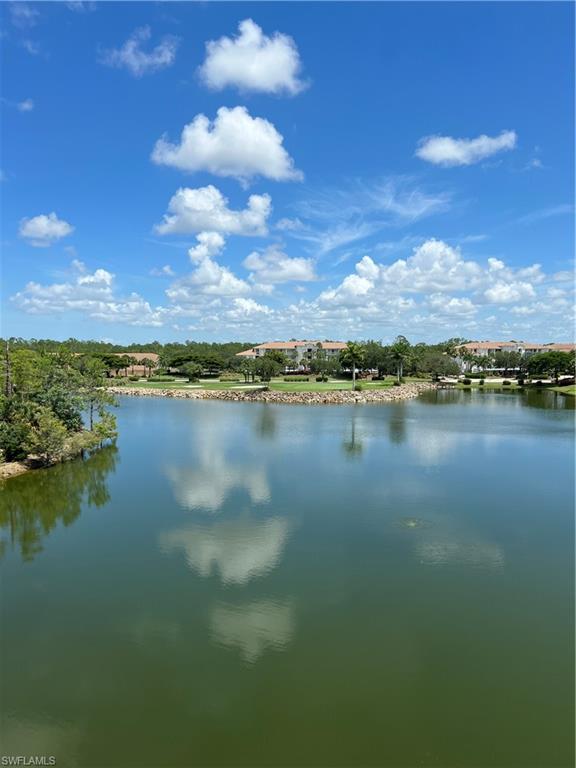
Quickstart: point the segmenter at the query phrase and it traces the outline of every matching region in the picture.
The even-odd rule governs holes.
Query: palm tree
[[[402,381],[404,365],[412,359],[412,348],[410,342],[403,336],[398,336],[393,344],[390,348],[391,357],[396,362],[397,379],[399,383]]]
[[[343,366],[352,368],[352,387],[355,388],[356,376],[356,369],[361,367],[364,362],[364,349],[362,345],[356,342],[349,341],[345,349],[340,354],[340,361]]]
[[[150,376],[152,372],[152,369],[156,367],[156,363],[153,359],[149,358],[144,358],[140,360],[140,364],[144,367],[144,373],[146,377],[146,372],[148,369],[148,376]]]

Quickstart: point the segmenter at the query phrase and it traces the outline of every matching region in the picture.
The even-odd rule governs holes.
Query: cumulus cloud
[[[34,108],[34,101],[30,98],[28,98],[18,103],[17,104],[17,109],[22,112],[31,112]]]
[[[535,295],[535,291],[533,286],[530,282],[517,281],[508,283],[503,281],[498,281],[484,292],[484,296],[489,303],[498,304],[507,304],[526,299],[532,299]]]
[[[267,221],[271,211],[271,200],[268,194],[249,196],[247,207],[241,211],[233,210],[228,207],[228,199],[213,185],[199,188],[180,188],[170,200],[167,214],[165,214],[163,222],[154,228],[160,234],[187,234],[206,231],[240,235],[258,236],[267,235]]]
[[[213,122],[203,114],[197,115],[182,131],[180,143],[172,144],[164,138],[158,140],[152,152],[152,159],[156,164],[171,166],[187,172],[207,171],[217,176],[237,178],[245,183],[256,176],[262,176],[276,181],[301,180],[304,175],[294,167],[294,162],[283,146],[283,137],[269,120],[251,116],[245,107],[238,106],[234,108],[220,107]]]
[[[74,229],[69,223],[58,218],[55,212],[48,214],[43,214],[30,218],[23,218],[20,223],[19,231],[19,235],[35,247],[46,247],[72,233]]]
[[[220,233],[207,231],[198,233],[196,246],[189,249],[188,254],[195,268],[190,274],[171,285],[167,292],[169,299],[174,302],[197,303],[199,297],[205,296],[232,297],[246,294],[251,292],[251,288],[248,283],[234,275],[229,268],[218,263],[215,259],[224,248],[225,240]]]
[[[300,257],[289,257],[276,245],[272,245],[263,252],[254,251],[242,262],[245,268],[251,271],[250,279],[256,282],[273,284],[294,281],[312,281],[316,279],[313,260]]]
[[[416,155],[427,162],[446,167],[454,166],[471,165],[479,162],[497,153],[514,149],[516,145],[517,136],[515,131],[502,131],[498,136],[494,137],[483,135],[473,139],[458,139],[448,136],[430,136],[422,139],[416,151]]]
[[[252,91],[278,94],[283,93],[294,95],[302,91],[307,85],[299,79],[301,64],[298,50],[293,39],[287,35],[276,32],[270,36],[265,35],[260,27],[250,18],[239,23],[238,34],[234,39],[224,36],[218,40],[206,42],[206,58],[199,71],[201,79],[207,86],[215,90],[221,90],[231,85],[245,91]]]
[[[114,275],[105,269],[97,269],[91,273],[86,271],[84,265],[79,261],[73,265],[74,275],[68,282],[45,285],[30,281],[22,291],[11,297],[16,306],[28,314],[59,314],[70,311],[80,312],[94,319],[110,323],[117,322],[137,326],[161,326],[163,322],[163,312],[160,308],[153,310],[149,303],[135,292],[124,298],[116,297],[114,291]]]
[[[536,296],[536,287],[546,279],[538,264],[520,268],[511,268],[499,259],[489,258],[486,264],[464,259],[459,248],[455,248],[440,240],[430,239],[417,246],[408,259],[398,259],[390,264],[378,264],[367,254],[355,265],[354,273],[347,275],[336,287],[323,290],[318,298],[319,306],[335,308],[361,308],[361,312],[376,311],[379,303],[387,306],[394,299],[396,310],[402,310],[425,306],[436,316],[473,316],[483,304],[509,304],[531,300]],[[417,305],[416,300],[418,294],[424,297],[424,304]]]
[[[197,236],[197,245],[189,249],[188,254],[192,263],[199,263],[208,258],[212,258],[216,256],[223,250],[225,243],[224,238],[217,232],[200,232]]]
[[[150,27],[146,26],[136,29],[120,48],[105,50],[102,55],[101,62],[107,66],[126,69],[134,76],[139,78],[147,74],[153,73],[171,66],[174,63],[179,42],[178,38],[171,35],[165,35],[156,46],[147,51],[142,47],[151,37]]]

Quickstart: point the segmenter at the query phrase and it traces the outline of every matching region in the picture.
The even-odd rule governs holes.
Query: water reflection
[[[389,433],[390,441],[395,444],[400,444],[404,443],[406,439],[407,423],[407,411],[405,402],[400,402],[395,404],[394,408],[390,415],[389,424]]]
[[[4,755],[21,756],[51,756],[56,757],[57,765],[68,766],[77,765],[78,752],[81,740],[81,732],[67,724],[56,723],[50,720],[42,721],[34,721],[9,717],[2,722],[2,751]]]
[[[216,604],[212,611],[210,625],[211,635],[215,643],[229,649],[238,649],[243,660],[253,665],[267,650],[284,651],[294,636],[295,616],[293,606],[290,601],[277,601],[262,599],[239,605],[220,603]]]
[[[4,484],[0,497],[0,555],[4,554],[8,545],[19,549],[23,560],[31,560],[43,549],[42,540],[60,523],[67,526],[76,520],[80,514],[84,503],[89,506],[100,507],[106,504],[110,499],[106,477],[115,470],[117,461],[117,448],[113,444],[101,449],[85,460],[77,460],[60,464],[48,469],[37,470],[12,479]]]
[[[495,571],[502,569],[505,565],[505,552],[501,545],[487,539],[473,528],[467,520],[459,516],[435,513],[429,510],[425,518],[405,518],[395,521],[394,528],[403,531],[403,535],[412,539],[414,557],[421,565],[432,566],[454,566]]]
[[[289,524],[285,518],[276,517],[261,521],[250,519],[223,521],[209,526],[193,525],[161,533],[159,538],[160,550],[166,554],[183,551],[190,568],[206,579],[216,572],[223,584],[243,585],[254,579],[264,576],[278,565],[288,538]]]
[[[180,505],[189,510],[203,510],[213,512],[219,511],[230,494],[237,489],[246,490],[253,504],[262,504],[270,501],[270,491],[264,467],[231,466],[221,452],[203,452],[199,466],[194,468],[170,467],[166,469],[166,474],[171,482],[175,498]]]
[[[263,404],[260,410],[258,419],[256,423],[256,432],[258,436],[269,440],[275,436],[277,427],[277,420],[274,410],[267,404]]]
[[[447,540],[420,541],[416,546],[416,554],[422,564],[434,566],[447,566],[451,565],[494,570],[502,568],[505,563],[504,553],[501,547],[496,544],[479,540]]]
[[[343,450],[346,456],[350,458],[357,458],[361,456],[363,451],[363,442],[357,434],[357,428],[356,426],[357,416],[353,414],[350,424],[350,430],[349,434],[342,444]]]

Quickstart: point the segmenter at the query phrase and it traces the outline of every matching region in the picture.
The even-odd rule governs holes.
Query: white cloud
[[[301,64],[297,47],[292,38],[276,31],[272,36],[265,35],[260,27],[249,18],[239,23],[239,33],[235,38],[223,37],[218,40],[206,42],[206,58],[199,71],[202,81],[209,87],[215,90],[221,90],[228,86],[234,86],[244,91],[297,94],[307,85],[299,79]]]
[[[477,308],[471,300],[467,297],[448,297],[443,294],[432,294],[429,298],[429,304],[431,309],[438,314],[455,315],[469,315],[477,312]]]
[[[32,99],[28,98],[21,102],[17,103],[17,109],[22,112],[28,112],[34,110],[34,103]]]
[[[208,231],[240,235],[259,236],[267,234],[267,221],[271,211],[271,200],[268,194],[249,196],[247,208],[239,211],[228,208],[228,199],[213,185],[199,188],[180,188],[170,200],[167,214],[165,214],[163,222],[154,228],[160,234],[185,234]]]
[[[38,11],[33,8],[26,2],[10,2],[10,13],[12,24],[17,27],[22,29],[35,26],[38,21],[40,15]]]
[[[73,263],[74,275],[68,282],[45,285],[30,281],[22,291],[13,296],[12,300],[20,309],[29,314],[59,314],[70,311],[80,312],[94,319],[110,323],[117,322],[137,326],[162,326],[164,310],[158,308],[154,311],[148,302],[135,292],[124,298],[116,297],[114,291],[114,275],[105,269],[97,269],[92,273],[86,272],[84,265],[80,262]]]
[[[159,268],[154,268],[150,270],[150,275],[158,277],[164,277],[168,276],[171,277],[175,275],[175,273],[170,265],[167,264]]]
[[[356,264],[354,273],[347,275],[336,287],[323,290],[317,300],[319,307],[335,312],[352,308],[367,319],[367,312],[378,312],[378,306],[386,306],[387,312],[392,301],[397,312],[418,308],[427,309],[440,323],[442,318],[451,316],[463,319],[475,315],[484,304],[507,304],[532,300],[537,295],[537,287],[546,279],[539,264],[518,268],[508,267],[502,260],[491,257],[486,264],[464,259],[459,248],[455,248],[442,241],[431,239],[416,247],[409,259],[399,259],[389,265],[376,263],[368,254]],[[417,295],[422,296],[423,302],[417,303]],[[415,299],[407,298],[404,294],[412,295]],[[409,321],[415,323],[415,316]]]
[[[295,207],[299,217],[297,226],[283,228],[287,235],[312,244],[320,256],[373,235],[387,227],[401,227],[448,209],[450,202],[450,194],[446,192],[430,193],[421,188],[410,177],[389,177],[372,182],[352,179],[341,189],[327,188],[298,203]]]
[[[302,229],[304,225],[302,223],[299,219],[295,218],[296,219],[286,218],[287,217],[279,219],[274,226],[276,230],[285,231],[293,231],[297,230]]]
[[[23,39],[20,43],[23,48],[31,55],[35,56],[40,55],[41,51],[41,47],[39,43],[35,41],[28,39]]]
[[[568,215],[574,213],[574,205],[570,203],[566,204],[562,204],[533,211],[523,216],[516,220],[516,223],[525,224],[530,224],[534,222],[544,220],[558,216]]]
[[[251,319],[255,316],[264,316],[271,315],[272,311],[268,306],[261,304],[250,298],[244,298],[240,297],[234,299],[232,308],[227,311],[226,316],[228,320],[239,321],[249,318]]]
[[[243,261],[243,266],[251,271],[250,280],[257,282],[273,284],[294,281],[314,281],[316,277],[312,259],[297,257],[292,258],[283,253],[277,245],[272,245],[263,252],[254,251]]]
[[[517,137],[515,131],[504,131],[495,137],[483,135],[473,139],[458,139],[447,136],[430,136],[421,140],[415,154],[427,162],[447,167],[454,166],[470,165],[481,161],[497,153],[514,149]]]
[[[89,1],[75,0],[71,0],[68,2],[66,2],[66,7],[70,10],[79,13],[87,12],[91,12],[96,10],[96,2]]]
[[[178,38],[171,35],[165,35],[155,47],[148,51],[143,49],[142,45],[150,39],[151,35],[150,27],[146,26],[136,29],[133,33],[119,49],[111,49],[104,51],[101,60],[103,64],[113,67],[127,69],[133,76],[138,77],[170,67],[174,63],[179,42]]]
[[[252,117],[245,107],[238,106],[233,108],[221,107],[214,121],[210,121],[204,114],[200,114],[184,127],[179,144],[172,144],[164,138],[158,140],[153,150],[151,158],[157,164],[171,166],[187,172],[207,171],[217,176],[233,177],[245,182],[256,176],[262,176],[276,181],[299,180],[303,178],[302,173],[294,168],[294,162],[282,145],[284,139],[271,122],[259,117]]]
[[[534,288],[531,283],[525,282],[513,282],[509,283],[498,281],[484,292],[484,296],[489,303],[498,304],[506,304],[532,298],[535,296]]]
[[[223,250],[225,243],[224,238],[217,232],[200,232],[197,236],[197,245],[189,249],[188,254],[192,263],[199,263],[208,258],[212,258],[216,256]]]
[[[53,212],[47,215],[43,214],[30,218],[23,218],[20,223],[19,231],[19,235],[24,238],[32,245],[38,247],[44,247],[48,246],[73,232],[74,228],[67,222],[58,218],[56,214]]]
[[[251,292],[251,287],[243,280],[235,276],[229,268],[221,265],[214,260],[224,248],[225,240],[218,232],[206,232],[198,233],[197,240],[197,245],[189,249],[188,253],[192,263],[196,265],[195,269],[187,276],[172,284],[166,292],[171,301],[187,303],[196,303],[201,296],[233,297],[246,294]]]

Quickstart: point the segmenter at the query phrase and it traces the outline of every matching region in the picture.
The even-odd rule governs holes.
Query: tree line
[[[99,359],[86,355],[76,355],[63,345],[54,352],[42,351],[21,347],[12,348],[9,342],[5,342],[2,353],[2,375],[0,401],[0,460],[8,461],[29,460],[48,465],[64,459],[89,453],[116,437],[116,419],[109,409],[115,400],[105,389],[106,368]]]

